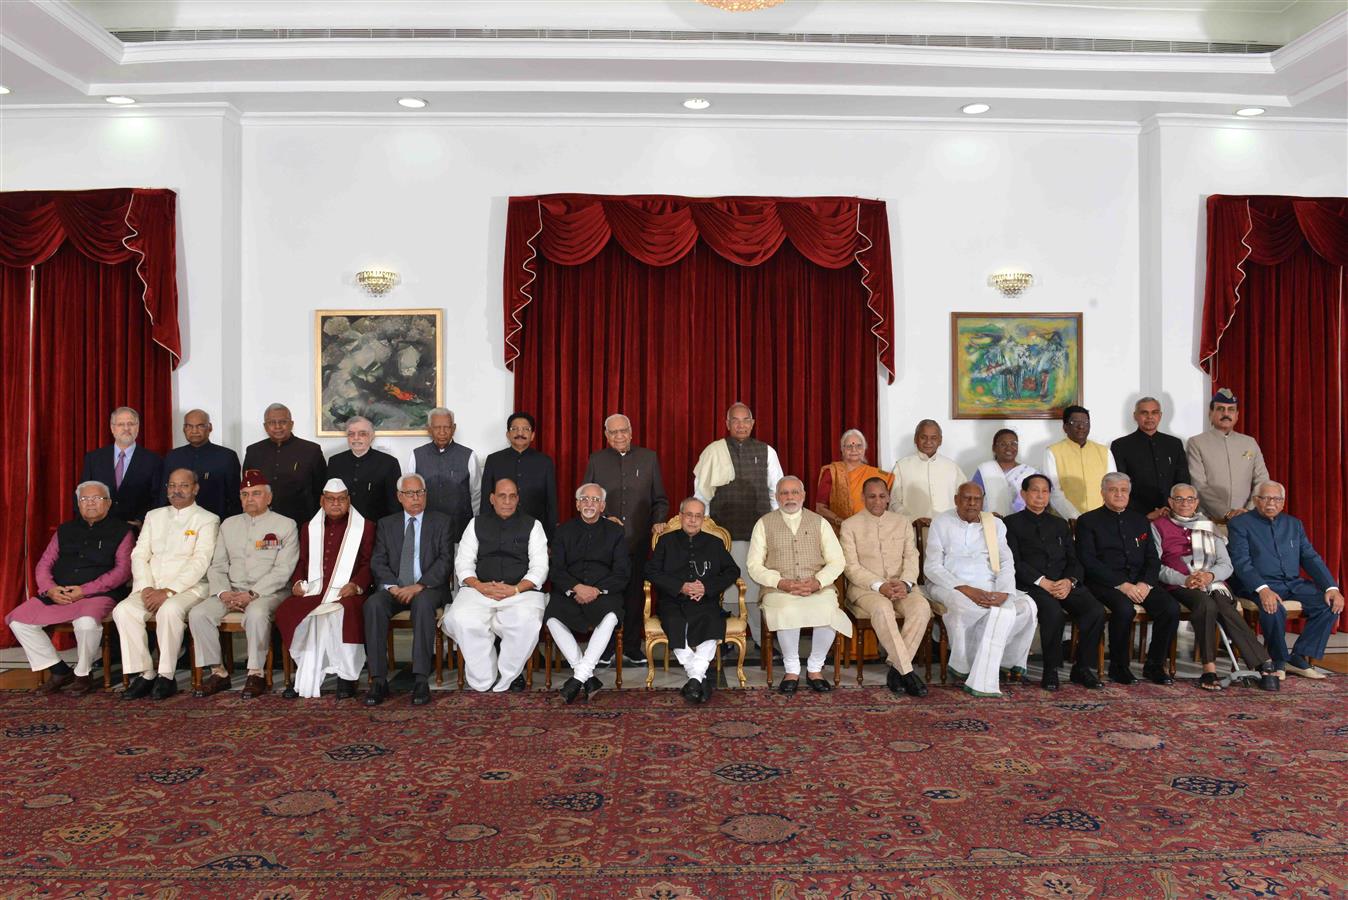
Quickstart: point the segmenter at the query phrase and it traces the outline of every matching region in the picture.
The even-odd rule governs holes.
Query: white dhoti
[[[463,655],[466,682],[473,690],[504,692],[522,672],[538,641],[547,598],[541,591],[528,591],[498,601],[487,598],[473,588],[464,586],[460,589],[442,620],[442,629],[459,647]],[[495,638],[500,638],[499,661],[495,645]]]
[[[948,667],[965,681],[965,689],[979,696],[996,696],[1000,694],[998,684],[999,670],[1003,668],[1024,672],[1037,624],[1036,607],[1032,600],[1021,592],[1013,591],[1001,606],[986,608],[979,606],[958,591],[929,584],[923,588],[947,610],[942,617],[950,644]]]
[[[322,683],[327,675],[332,674],[349,681],[357,681],[366,659],[364,644],[344,643],[342,631],[345,609],[338,604],[321,604],[297,624],[289,652],[296,662],[294,687],[300,696],[308,698],[319,696]]]

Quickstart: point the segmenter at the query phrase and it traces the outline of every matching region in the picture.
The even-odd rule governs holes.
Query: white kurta
[[[927,593],[947,610],[942,616],[950,641],[949,668],[966,677],[965,688],[979,695],[997,695],[999,668],[1025,670],[1036,623],[1036,609],[1032,599],[1016,590],[1014,567],[1004,524],[994,519],[1000,569],[993,569],[982,522],[965,522],[952,510],[935,518],[928,532],[924,569]],[[1000,607],[980,607],[956,589],[961,585],[1010,595]]]
[[[774,590],[783,577],[766,558],[766,530],[761,518],[752,531],[745,567],[751,578],[762,587],[761,606],[769,628],[774,631],[819,626],[827,626],[850,636],[852,632],[850,621],[839,605],[834,583],[843,570],[845,561],[841,546],[830,524],[819,516],[821,549],[825,564],[814,576],[821,583],[821,590],[807,597],[801,597]],[[787,525],[795,534],[804,517],[798,511],[795,515],[782,513]]]
[[[905,515],[910,519],[930,517],[953,508],[955,495],[960,484],[968,480],[963,471],[953,460],[939,454],[929,457],[918,452],[897,461],[892,470],[894,479],[891,495],[890,509]]]
[[[526,591],[502,600],[491,600],[472,587],[460,588],[441,623],[442,629],[457,644],[463,655],[466,682],[475,691],[507,691],[512,682],[523,670],[538,641],[547,596],[540,590]],[[541,588],[548,575],[548,553],[547,540],[541,524],[535,521],[529,535],[528,566],[524,579]],[[455,559],[456,574],[461,585],[469,578],[476,578],[478,544],[475,518],[465,530],[458,546]],[[495,645],[498,636],[501,642],[499,660]]]

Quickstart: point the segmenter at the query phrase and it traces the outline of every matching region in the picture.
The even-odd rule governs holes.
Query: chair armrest
[[[652,614],[652,587],[650,582],[646,581],[643,585],[644,595],[644,603],[643,618],[650,618]]]
[[[736,585],[738,589],[738,611],[739,617],[744,618],[747,623],[748,618],[747,614],[746,595],[746,584],[742,577],[736,580]]]

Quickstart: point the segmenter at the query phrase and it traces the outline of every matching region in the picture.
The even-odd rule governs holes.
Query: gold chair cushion
[[[726,623],[726,639],[745,635],[747,631],[747,619],[738,616],[727,618]],[[660,621],[657,617],[649,616],[644,619],[644,633],[646,638],[667,638]]]

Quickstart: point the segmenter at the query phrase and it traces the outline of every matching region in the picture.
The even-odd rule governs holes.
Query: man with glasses
[[[244,470],[259,469],[273,489],[272,510],[293,519],[299,527],[305,527],[319,510],[323,487],[328,478],[324,456],[319,444],[293,436],[293,420],[287,406],[273,402],[264,412],[264,426],[268,437],[247,447],[243,464]]]
[[[606,494],[605,515],[623,527],[630,559],[629,580],[623,591],[624,646],[621,650],[628,662],[645,663],[643,644],[643,567],[648,554],[651,535],[663,533],[669,508],[658,458],[653,450],[634,445],[632,424],[629,418],[621,414],[613,414],[604,421],[604,432],[608,446],[591,454],[583,478],[600,486]]]
[[[428,411],[426,428],[430,441],[415,448],[407,459],[407,472],[421,475],[426,480],[428,509],[448,515],[451,521],[451,552],[478,508],[481,500],[482,464],[475,451],[455,441],[456,423],[454,412],[444,407],[437,407]]]
[[[573,674],[559,688],[565,703],[573,703],[582,692],[587,700],[603,687],[593,671],[607,647],[623,611],[624,593],[630,579],[630,554],[622,525],[602,516],[606,508],[606,492],[599,484],[589,483],[580,486],[575,495],[579,517],[570,519],[559,527],[550,544],[549,573],[552,585],[551,596],[544,615],[547,628],[573,670]],[[587,632],[592,634],[583,653],[574,636]],[[638,639],[643,631],[638,625]]]
[[[1224,581],[1231,576],[1233,569],[1225,542],[1217,533],[1215,525],[1199,508],[1198,492],[1192,485],[1180,482],[1171,487],[1166,515],[1152,520],[1151,533],[1161,560],[1160,581],[1189,612],[1203,670],[1198,687],[1208,691],[1221,691],[1221,684],[1215,673],[1216,629],[1219,625],[1240,652],[1247,665],[1262,672],[1261,687],[1275,692],[1279,687],[1275,666],[1236,608],[1235,601]]]
[[[340,479],[349,487],[352,505],[368,520],[376,522],[398,511],[397,484],[402,471],[396,457],[372,447],[376,434],[373,423],[362,415],[346,420],[345,431],[348,449],[332,456],[327,463],[327,477]]]
[[[97,481],[109,486],[111,500],[110,517],[125,522],[138,529],[149,509],[159,505],[164,470],[161,457],[137,443],[141,424],[139,413],[130,407],[117,407],[110,416],[109,426],[114,440],[113,444],[90,451],[84,456],[81,482]]]
[[[451,602],[450,587],[453,562],[451,546],[452,521],[444,514],[427,509],[427,484],[421,474],[413,473],[401,477],[397,483],[397,498],[402,510],[378,520],[370,567],[376,588],[363,605],[366,654],[371,683],[364,702],[368,706],[378,706],[388,696],[386,647],[391,617],[404,610],[410,611],[413,635],[413,705],[424,705],[430,702],[429,677],[433,668],[436,611]]]
[[[493,485],[505,478],[517,486],[519,510],[541,524],[546,537],[550,540],[558,524],[557,489],[554,463],[551,458],[532,447],[536,434],[536,421],[528,412],[514,412],[507,419],[507,436],[510,446],[489,455],[483,468],[482,484]],[[478,508],[479,515],[489,515],[492,511],[489,493],[482,496]]]
[[[1062,518],[1072,520],[1104,505],[1101,486],[1104,475],[1117,471],[1115,460],[1110,448],[1088,439],[1091,429],[1091,415],[1085,407],[1073,405],[1063,409],[1062,421],[1065,438],[1047,447],[1042,471],[1052,483],[1051,508]]]
[[[1255,512],[1229,520],[1228,535],[1235,578],[1247,593],[1258,598],[1260,626],[1275,667],[1309,678],[1324,678],[1310,660],[1323,657],[1330,633],[1344,608],[1344,598],[1332,573],[1309,541],[1301,521],[1283,511],[1286,497],[1285,487],[1275,481],[1263,481],[1254,492]],[[1306,622],[1289,655],[1285,641],[1286,601],[1299,601]],[[1311,576],[1309,580],[1300,576],[1302,568]]]
[[[66,689],[66,693],[83,695],[97,688],[89,673],[102,641],[102,621],[118,601],[129,593],[130,559],[135,540],[129,524],[109,516],[111,501],[109,488],[101,482],[88,481],[79,485],[75,494],[80,517],[59,525],[38,562],[34,576],[39,593],[14,609],[4,620],[26,653],[32,671],[49,671],[38,692],[53,693]],[[57,653],[44,627],[71,622],[77,642],[77,662],[73,670]]]

